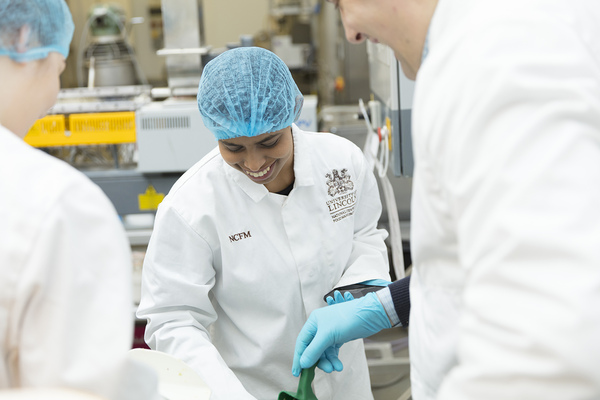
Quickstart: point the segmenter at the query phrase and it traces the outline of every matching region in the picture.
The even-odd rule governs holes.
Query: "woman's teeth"
[[[255,178],[259,178],[263,176],[269,172],[270,170],[270,166],[264,170],[257,173],[254,173],[249,171],[245,171],[248,175]]]

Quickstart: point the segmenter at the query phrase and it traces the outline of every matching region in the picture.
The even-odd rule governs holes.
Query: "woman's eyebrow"
[[[283,134],[281,133],[277,133],[264,138],[264,139],[258,142],[257,143],[257,144],[261,144],[270,140]]]
[[[261,144],[281,135],[283,134],[281,133],[277,133],[266,137],[258,142],[257,143],[257,144]],[[226,145],[231,146],[235,146],[240,147],[243,146],[238,144],[232,143],[222,139],[220,142]]]
[[[240,147],[242,145],[240,145],[233,143],[228,142],[225,140],[220,140],[220,142],[226,145],[231,146],[236,146]]]

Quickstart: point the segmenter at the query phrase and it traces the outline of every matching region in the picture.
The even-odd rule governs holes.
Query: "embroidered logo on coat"
[[[325,203],[332,218],[333,222],[338,222],[354,214],[356,199],[356,190],[354,190],[354,183],[350,180],[351,176],[347,173],[347,169],[343,169],[340,171],[333,169],[331,173],[326,174],[328,190],[328,195],[334,198]]]
[[[250,238],[251,236],[250,231],[246,231],[248,232],[243,232],[234,234],[229,236],[230,242],[236,242],[243,239]]]
[[[328,191],[329,196],[333,197],[338,194],[342,194],[354,188],[354,183],[350,179],[350,174],[346,175],[347,169],[343,168],[339,173],[337,169],[333,169],[332,173],[328,173],[325,175],[327,179]]]

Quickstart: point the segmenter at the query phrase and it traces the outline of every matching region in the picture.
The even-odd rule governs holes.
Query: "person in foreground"
[[[60,86],[59,77],[64,68],[74,27],[69,10],[63,0],[2,0],[0,4],[0,130],[0,391],[7,389],[33,390],[39,388],[70,390],[118,400],[158,398],[156,377],[153,372],[127,359],[133,336],[131,281],[132,266],[129,246],[124,230],[112,205],[100,189],[79,172],[65,163],[27,145],[23,140],[32,124],[55,103]]]
[[[360,149],[351,142],[337,135],[302,131],[294,123],[300,115],[303,99],[285,63],[272,52],[261,48],[249,47],[226,51],[204,66],[198,93],[198,105],[204,123],[218,141],[218,146],[184,174],[173,187],[159,207],[143,267],[142,294],[137,316],[148,320],[145,338],[151,348],[171,354],[183,360],[195,370],[211,388],[214,400],[275,399],[282,390],[295,391],[299,383],[290,373],[295,339],[310,312],[326,305],[322,297],[336,287],[376,280],[390,280],[385,231],[377,228],[382,208],[374,175]],[[363,344],[356,341],[340,350],[339,358],[354,367],[344,375],[317,374],[314,385],[318,399],[373,399]],[[325,354],[320,362],[327,364],[329,357],[337,357],[337,349],[331,349],[332,354]]]
[[[358,43],[368,39],[391,47],[405,74],[416,81],[412,114],[412,135],[415,164],[411,213],[411,246],[413,265],[410,287],[411,310],[409,334],[413,399],[600,399],[600,314],[596,308],[600,301],[600,73],[600,2],[592,0],[521,1],[517,0],[337,0],[348,41]],[[321,313],[310,319],[297,341],[295,366],[303,369],[315,359],[312,348],[321,349],[373,333],[387,326],[381,313],[362,310],[381,307],[372,297],[329,306],[324,312],[340,315],[332,319]]]

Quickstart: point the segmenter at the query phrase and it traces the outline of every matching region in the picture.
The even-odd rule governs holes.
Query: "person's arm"
[[[382,289],[375,292],[383,306],[390,321],[392,327],[400,326],[407,327],[409,323],[410,307],[410,275],[402,279],[392,283],[385,288]]]
[[[542,12],[534,22],[530,10],[525,9],[530,17],[511,19],[513,25],[490,25],[479,35],[469,34],[469,45],[453,48],[457,63],[444,62],[445,73],[462,72],[461,76],[451,76],[465,97],[449,118],[436,121],[452,142],[443,157],[451,155],[444,171],[444,188],[449,191],[454,212],[459,256],[466,275],[458,333],[457,364],[445,375],[437,399],[493,399],[600,398],[600,369],[597,364],[600,351],[600,268],[600,100],[598,96],[600,77],[598,47],[593,38],[582,33],[597,23],[587,22],[580,32],[577,27],[588,17],[568,20]],[[476,64],[465,68],[467,58]],[[564,2],[566,13],[574,12]]]
[[[292,371],[293,375],[298,376],[302,369],[309,368],[317,362],[325,352],[352,340],[368,337],[386,328],[392,327],[390,321],[378,297],[373,291],[363,297],[330,305],[326,307],[317,309],[312,312],[297,338],[294,355]],[[336,355],[332,354],[329,356],[338,362]],[[335,370],[341,371],[341,368]],[[336,295],[340,295],[338,291]]]
[[[324,363],[323,356],[332,364],[325,368],[320,368],[327,372],[342,371],[342,364],[336,356],[335,349],[349,341],[370,336],[383,329],[395,326],[408,326],[410,310],[410,275],[400,280],[392,283],[387,287],[376,292],[369,293],[364,297],[345,301],[340,292],[336,292],[337,302],[326,307],[318,309],[312,312],[297,338],[293,363],[292,373],[297,377],[300,373],[301,369],[310,367],[316,363]]]
[[[354,213],[354,231],[351,255],[344,273],[336,287],[348,285],[376,279],[390,281],[387,249],[384,241],[387,236],[387,231],[377,228],[381,215],[382,207],[375,177],[372,171],[368,170],[366,161],[361,153],[359,158],[362,162],[360,175],[357,180],[359,188],[357,195],[356,207]]]
[[[128,359],[126,354],[131,348],[133,338],[132,263],[129,245],[122,226],[112,206],[100,189],[86,180],[75,180],[57,201],[49,206],[28,260],[20,274],[13,311],[10,336],[17,347],[11,350],[8,362],[13,368],[15,382],[22,387],[67,387],[98,395],[111,400],[146,399],[158,399],[157,378],[153,371]]]
[[[210,387],[212,392],[212,399],[254,399],[244,388],[239,380],[225,362],[211,341],[209,327],[218,317],[210,298],[210,292],[215,284],[215,273],[212,263],[212,252],[207,242],[165,201],[160,207],[156,217],[155,226],[148,248],[143,266],[142,295],[137,315],[148,321],[145,334],[146,341],[152,349],[164,352],[181,359],[197,372]]]

